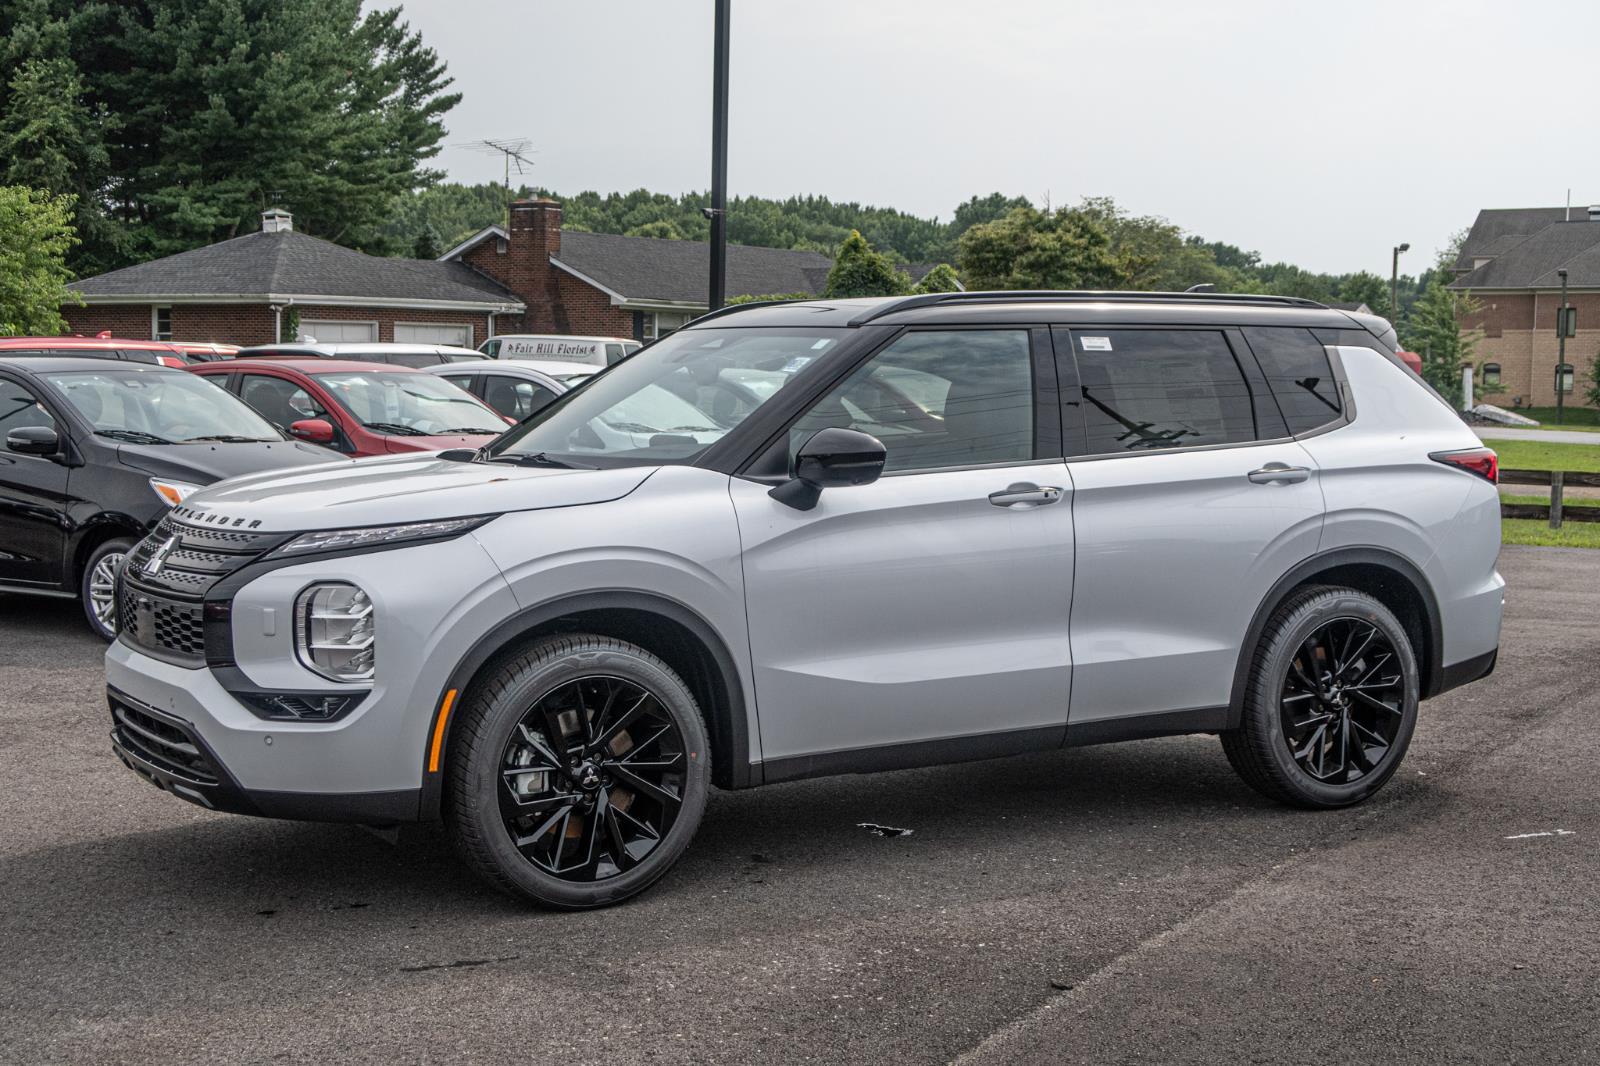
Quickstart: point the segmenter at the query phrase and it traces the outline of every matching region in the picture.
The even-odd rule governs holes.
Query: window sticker
[[[1085,351],[1113,351],[1110,337],[1101,336],[1081,336],[1080,341],[1081,349]]]
[[[793,373],[797,372],[809,363],[813,357],[804,355],[794,357],[781,367],[781,372],[786,373]]]

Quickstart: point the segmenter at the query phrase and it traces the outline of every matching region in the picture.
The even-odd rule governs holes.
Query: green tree
[[[944,293],[961,291],[960,279],[955,269],[947,263],[940,263],[930,270],[914,288],[913,292],[920,294],[929,293]]]
[[[1406,349],[1418,353],[1423,359],[1422,377],[1442,394],[1454,400],[1460,396],[1461,365],[1473,362],[1476,345],[1482,334],[1479,329],[1461,329],[1461,321],[1474,319],[1483,309],[1469,293],[1448,289],[1446,277],[1435,277],[1414,305],[1404,324],[1403,344]]]
[[[1586,401],[1590,407],[1600,408],[1600,351],[1597,352],[1589,370],[1589,381],[1585,394]]]
[[[1389,282],[1370,272],[1362,271],[1346,275],[1341,281],[1337,295],[1339,302],[1366,304],[1373,313],[1392,320],[1390,309],[1390,287]]]
[[[65,259],[76,239],[71,223],[74,207],[71,197],[20,186],[0,186],[0,335],[55,335],[66,327],[59,310],[64,304],[82,302],[66,285],[72,278]]]
[[[852,231],[840,246],[834,264],[827,277],[824,295],[830,298],[903,295],[911,291],[910,277],[895,267],[887,257],[875,251],[859,231]]]
[[[1111,252],[1109,236],[1092,218],[1074,208],[1045,212],[1031,207],[1016,207],[999,220],[974,226],[959,239],[959,262],[962,275],[973,289],[1094,289],[1118,287],[1126,281],[1126,274]]]
[[[418,235],[412,247],[411,254],[415,259],[428,260],[437,259],[442,253],[444,249],[437,231],[432,225],[426,225]]]

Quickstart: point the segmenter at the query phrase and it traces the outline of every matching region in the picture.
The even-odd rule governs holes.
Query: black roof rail
[[[851,319],[847,325],[860,326],[893,313],[948,303],[977,302],[987,303],[1032,302],[1181,302],[1285,306],[1327,309],[1325,304],[1298,297],[1252,294],[1230,294],[1206,292],[1165,292],[1098,290],[1003,290],[926,294],[902,297],[876,306]]]

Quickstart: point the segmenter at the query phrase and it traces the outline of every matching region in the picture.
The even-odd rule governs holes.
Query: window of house
[[[1268,385],[1285,419],[1290,433],[1297,434],[1314,430],[1339,418],[1342,412],[1341,399],[1324,346],[1310,331],[1302,328],[1245,328],[1242,332],[1267,378]]]
[[[1250,389],[1222,333],[1198,330],[1094,330],[1074,333],[1083,402],[1080,406],[1086,429],[1088,455],[1239,443],[1258,439]]]
[[[159,341],[171,341],[173,336],[170,307],[152,307],[152,339]]]
[[[921,331],[907,333],[858,369],[796,422],[789,434],[790,461],[804,442],[823,428],[846,428],[868,433],[883,442],[887,452],[885,471],[925,470],[950,467],[1028,461],[1034,456],[1034,395],[1029,334],[1023,330],[987,330]]]
[[[1498,387],[1501,383],[1501,366],[1497,363],[1485,363],[1482,368],[1481,379],[1484,387]]]
[[[667,335],[681,328],[689,322],[693,316],[687,313],[659,311],[644,313],[644,334],[646,340],[653,340]]]

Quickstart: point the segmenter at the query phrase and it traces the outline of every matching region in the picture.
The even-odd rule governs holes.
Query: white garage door
[[[361,342],[375,342],[377,338],[377,323],[328,320],[314,320],[302,319],[299,324],[299,337],[310,337],[322,343]]]
[[[412,324],[395,323],[395,341],[399,343],[423,343],[453,345],[463,347],[472,347],[471,334],[471,327],[466,325]]]

